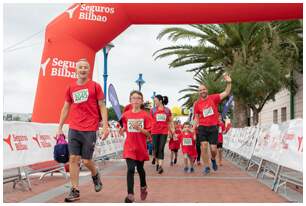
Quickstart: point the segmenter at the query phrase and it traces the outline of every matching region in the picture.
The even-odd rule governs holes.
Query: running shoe
[[[76,201],[80,199],[80,191],[74,188],[71,188],[69,195],[65,198],[65,202],[72,202]]]
[[[212,167],[214,171],[217,171],[218,170],[218,166],[217,165],[216,160],[211,159]]]

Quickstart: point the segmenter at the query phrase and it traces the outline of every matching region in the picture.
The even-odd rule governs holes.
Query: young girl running
[[[180,148],[180,143],[178,138],[176,138],[180,135],[181,131],[181,126],[179,120],[178,120],[174,122],[175,128],[175,135],[173,135],[169,142],[169,148],[171,151],[171,158],[170,165],[172,166],[177,163],[177,157],[178,151]]]
[[[144,168],[144,161],[148,161],[149,157],[147,149],[146,140],[150,135],[149,131],[150,129],[150,118],[148,114],[140,108],[143,102],[143,96],[141,92],[137,91],[132,91],[130,94],[130,101],[132,105],[132,109],[125,112],[122,116],[123,129],[120,130],[121,136],[125,130],[126,132],[126,138],[123,152],[123,156],[126,160],[127,166],[127,188],[128,194],[124,201],[127,203],[131,203],[135,201],[134,194],[134,179],[135,167],[137,167],[137,171],[139,175],[140,179],[140,184],[141,188],[140,193],[141,200],[145,200],[147,196],[148,192],[147,191],[146,176]]]
[[[178,137],[180,141],[182,146],[182,150],[184,157],[184,172],[188,172],[193,173],[194,171],[194,165],[195,159],[197,156],[197,154],[195,142],[195,135],[191,125],[189,122],[185,122],[183,125],[183,129],[181,134]],[[189,162],[189,167],[188,165]]]

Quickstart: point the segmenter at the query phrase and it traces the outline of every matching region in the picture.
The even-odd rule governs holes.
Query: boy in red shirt
[[[125,130],[126,132],[126,138],[123,152],[123,156],[126,160],[127,166],[127,183],[128,195],[123,202],[130,203],[134,202],[134,179],[135,167],[137,167],[137,171],[139,175],[140,179],[141,193],[140,192],[141,200],[145,200],[147,195],[147,186],[146,182],[144,166],[144,162],[149,160],[146,141],[150,135],[149,130],[150,132],[151,122],[150,117],[145,111],[140,108],[143,102],[143,96],[141,92],[137,91],[132,91],[130,94],[130,101],[132,105],[132,109],[125,112],[122,116],[123,129],[120,130],[121,136]]]
[[[194,129],[198,128],[198,136],[201,143],[201,153],[203,161],[204,167],[203,174],[210,174],[208,147],[208,143],[210,146],[212,167],[215,172],[218,168],[215,158],[217,153],[218,133],[218,104],[226,97],[230,94],[231,88],[231,79],[229,75],[225,73],[223,76],[227,84],[226,88],[221,94],[216,94],[208,95],[208,91],[205,85],[200,85],[198,89],[199,94],[199,98],[194,104],[194,109],[193,109],[195,117],[195,122]]]
[[[179,140],[181,144],[182,150],[184,157],[184,172],[188,172],[193,173],[194,171],[194,163],[197,156],[197,154],[195,142],[195,134],[190,123],[189,122],[185,122],[183,125],[183,129],[181,133],[178,137]],[[188,161],[189,163],[189,168],[188,165]]]
[[[61,112],[57,134],[63,134],[62,127],[69,114],[70,119],[69,120],[68,145],[70,157],[69,158],[69,170],[72,187],[68,197],[65,198],[65,202],[72,202],[80,199],[80,193],[78,189],[79,168],[79,164],[81,157],[85,166],[91,171],[92,177],[96,192],[99,192],[102,188],[102,184],[99,173],[96,168],[94,163],[91,159],[95,148],[96,136],[101,115],[103,119],[103,140],[108,136],[109,132],[107,117],[107,110],[103,101],[104,97],[101,87],[99,84],[89,79],[90,65],[86,59],[80,59],[76,64],[76,72],[78,76],[77,81],[68,86],[66,93],[65,102]]]
[[[170,165],[172,166],[177,163],[177,157],[178,151],[180,148],[180,143],[177,137],[181,132],[181,128],[180,121],[178,120],[174,122],[175,131],[175,135],[172,135],[172,137],[169,142],[169,148],[171,151],[171,160]]]

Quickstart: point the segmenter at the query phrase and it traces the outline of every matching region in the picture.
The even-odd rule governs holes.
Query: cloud
[[[169,96],[169,107],[184,103],[176,101],[182,96],[178,91],[187,87],[187,85],[194,83],[191,73],[187,73],[184,68],[172,69],[168,69],[171,58],[154,60],[153,53],[157,50],[173,44],[165,38],[160,41],[155,38],[162,29],[171,26],[161,25],[149,25],[139,26],[130,26],[129,28],[112,41],[115,46],[109,53],[108,64],[109,71],[108,84],[112,83],[116,89],[120,104],[128,104],[128,96],[131,90],[139,88],[135,82],[141,72],[145,81],[142,91],[146,100],[150,99],[154,91],[161,94]],[[32,112],[33,107],[40,62],[43,48],[44,38],[44,32],[41,33],[25,43],[24,45],[30,45],[38,42],[38,45],[35,46],[4,53],[4,112],[21,112],[25,113]],[[5,48],[43,29],[50,21],[69,7],[69,4],[4,4],[4,48]],[[99,51],[96,56],[94,77],[103,87],[103,55]],[[188,40],[182,43],[190,43]]]

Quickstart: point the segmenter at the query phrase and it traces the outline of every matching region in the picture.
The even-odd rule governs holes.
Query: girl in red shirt
[[[185,122],[183,125],[183,129],[181,134],[177,137],[180,141],[182,147],[182,151],[184,156],[184,171],[187,172],[189,171],[190,173],[194,172],[194,165],[195,159],[197,156],[197,154],[195,142],[195,135],[191,125],[189,122]],[[188,163],[189,161],[189,166],[191,167],[188,167]]]
[[[123,156],[126,160],[127,166],[127,183],[128,195],[125,199],[125,202],[128,203],[134,202],[134,179],[135,167],[137,167],[137,171],[140,177],[140,183],[141,189],[140,194],[141,200],[145,200],[148,193],[147,190],[146,178],[145,177],[144,162],[149,160],[146,141],[150,135],[149,131],[151,126],[150,123],[150,118],[148,114],[140,108],[143,102],[143,96],[141,92],[137,91],[132,91],[130,94],[130,101],[132,105],[132,109],[125,112],[122,116],[123,129],[120,130],[121,136],[125,130],[126,134],[126,138],[123,151]]]
[[[171,160],[170,165],[172,166],[177,163],[177,155],[178,151],[180,148],[180,143],[177,137],[181,132],[181,126],[179,120],[178,120],[176,121],[175,122],[175,135],[173,135],[169,142],[169,148],[171,151]]]

